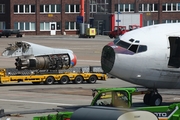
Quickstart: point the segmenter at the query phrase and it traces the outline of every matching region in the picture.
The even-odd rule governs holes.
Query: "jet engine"
[[[19,57],[15,59],[16,61],[15,63],[16,69],[20,70],[25,69],[29,69],[33,70],[36,69],[43,70],[48,69],[52,70],[61,69],[67,69],[74,66],[74,64],[72,64],[70,56],[67,54],[54,54],[52,55],[36,56],[37,57],[33,56],[32,56],[25,58],[27,57]]]

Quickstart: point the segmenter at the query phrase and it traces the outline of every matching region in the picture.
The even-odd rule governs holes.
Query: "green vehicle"
[[[144,94],[148,92],[147,90],[143,90],[143,89],[141,90],[137,88],[100,88],[92,90],[92,93],[93,99],[91,103],[91,106],[102,106],[119,107],[128,108],[132,107],[133,103],[132,105],[132,95],[135,95]]]
[[[41,116],[39,117],[40,116],[34,117],[33,116],[33,120],[70,120],[70,118],[73,113],[74,112],[60,112],[56,114],[50,114],[46,116]]]
[[[168,106],[153,106],[147,107],[149,106],[143,107],[134,107],[132,101],[132,96],[135,95],[144,94],[150,91],[145,90],[141,90],[137,88],[97,88],[99,89],[94,89],[92,90],[92,94],[93,98],[91,103],[90,106],[114,107],[115,108],[133,108],[128,110],[143,110],[151,112],[155,114],[159,119],[159,120],[163,119],[164,120],[175,120],[180,119],[180,103],[174,104],[172,104]],[[70,118],[73,113],[73,112],[59,112],[59,113],[46,116],[34,117],[33,120],[70,120]],[[68,111],[68,109],[66,110]],[[62,117],[59,117],[60,116]]]

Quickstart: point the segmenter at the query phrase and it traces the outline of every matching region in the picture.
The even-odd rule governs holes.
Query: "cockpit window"
[[[131,44],[124,41],[123,40],[115,39],[114,41],[114,45],[115,43],[116,45],[127,49],[135,53],[139,53],[142,52],[147,51],[147,46],[145,45],[139,45],[139,40],[136,40],[135,43],[137,44]],[[135,39],[130,39],[132,43],[132,41]]]
[[[128,43],[121,40],[119,41],[118,41],[116,45],[120,46],[121,47],[126,48],[126,49],[130,47],[128,46],[132,45]]]
[[[137,52],[140,53],[138,52],[142,52],[147,51],[147,46],[143,45],[140,45]]]
[[[135,53],[136,53],[138,46],[139,45],[130,45],[132,46],[128,49],[131,51]]]
[[[113,41],[114,43],[115,44],[121,39],[117,38]]]

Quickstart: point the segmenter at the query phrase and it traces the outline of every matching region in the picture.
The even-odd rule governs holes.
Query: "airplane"
[[[9,44],[9,46],[2,52],[2,56],[9,57],[16,57],[16,63],[15,61],[16,69],[20,70],[24,69],[39,70],[46,70],[46,69],[50,70],[67,69],[75,66],[77,62],[77,58],[75,54],[74,54],[72,50],[66,49],[53,48],[37,44],[25,41],[18,41],[20,42],[16,42],[13,44]]]
[[[143,86],[143,87],[147,88],[150,92],[145,94],[143,100],[145,104],[149,105],[153,105],[157,106],[162,104],[162,96],[159,94],[157,89],[163,88],[166,89],[180,89],[180,23],[165,23],[163,24],[159,24],[143,27],[132,31],[126,32],[126,33],[103,47],[101,55],[101,66],[104,72],[112,75],[118,78],[131,83]]]

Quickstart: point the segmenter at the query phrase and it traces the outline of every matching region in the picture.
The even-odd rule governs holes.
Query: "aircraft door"
[[[171,37],[170,35],[169,40],[170,48],[169,46],[170,50],[170,52],[168,66],[170,68],[179,68],[180,66],[180,51],[179,53],[180,49],[180,37]]]
[[[50,25],[50,35],[56,35],[56,22],[51,22]]]

